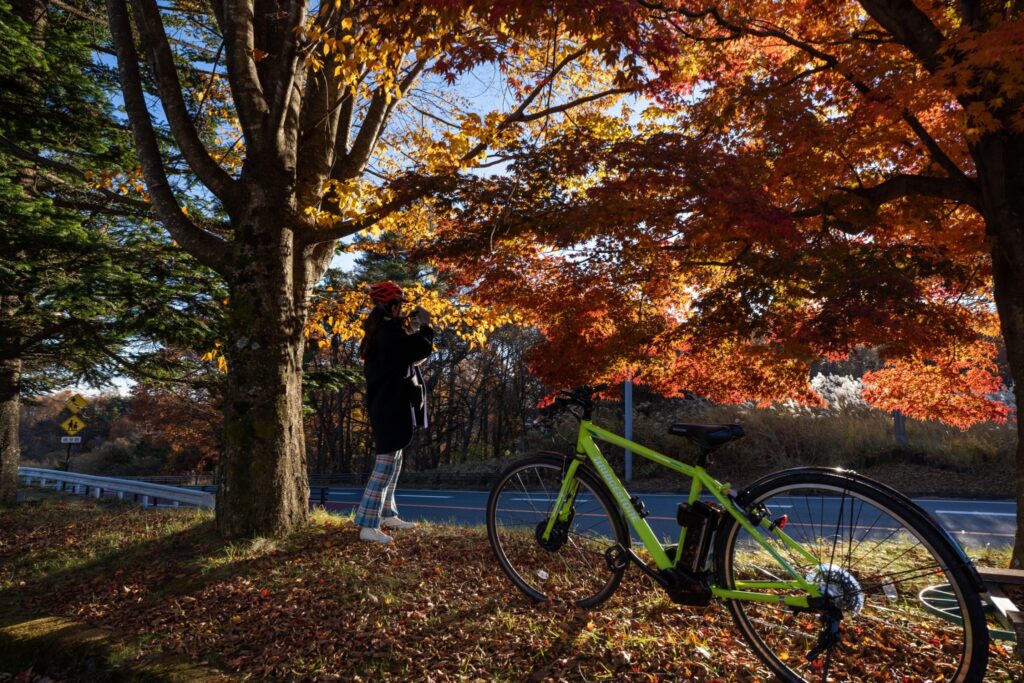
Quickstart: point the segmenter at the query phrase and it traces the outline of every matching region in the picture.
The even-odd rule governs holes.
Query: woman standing
[[[434,332],[429,325],[430,317],[428,312],[418,306],[409,317],[402,317],[402,307],[406,302],[402,289],[390,280],[371,285],[370,292],[373,308],[363,323],[364,335],[360,348],[366,380],[368,412],[377,455],[374,470],[365,490],[354,520],[360,528],[360,540],[387,544],[393,539],[380,528],[403,529],[413,528],[417,524],[399,519],[394,494],[401,467],[402,451],[411,443],[415,427],[427,427],[426,389],[418,366],[432,354]]]

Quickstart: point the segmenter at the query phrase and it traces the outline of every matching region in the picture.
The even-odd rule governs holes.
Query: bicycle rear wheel
[[[733,600],[726,601],[735,622],[758,656],[784,681],[981,681],[988,660],[988,633],[984,613],[975,584],[973,568],[961,550],[911,501],[889,488],[853,473],[809,468],[768,475],[739,496],[738,502],[747,511],[761,506],[774,521],[786,514],[785,532],[814,557],[809,559],[762,528],[762,536],[795,570],[814,584],[843,618],[830,620],[819,612],[795,612],[781,604]],[[720,587],[735,588],[738,583],[790,579],[783,568],[733,517],[726,518],[716,540],[716,570]],[[926,610],[919,598],[920,591],[937,584],[949,584],[948,599],[958,604],[962,624],[943,619]],[[784,588],[762,591],[785,594]]]
[[[612,568],[605,558],[606,551],[615,545],[630,546],[630,537],[618,509],[603,483],[582,467],[575,472],[578,486],[569,523],[557,523],[549,540],[544,541],[540,535],[552,513],[568,461],[561,457],[539,455],[515,463],[501,474],[489,497],[486,516],[490,544],[503,570],[516,586],[533,600],[571,603],[581,607],[592,607],[607,599],[619,585],[626,567]]]

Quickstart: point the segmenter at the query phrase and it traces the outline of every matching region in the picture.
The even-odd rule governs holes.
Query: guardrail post
[[[93,491],[93,496],[98,499],[102,497],[103,493],[103,489],[100,487],[95,487]]]
[[[143,494],[141,503],[142,507],[149,507],[150,505],[150,496],[146,495],[144,495]]]
[[[118,500],[123,500],[124,498],[124,493],[123,491],[119,491],[118,490],[117,495]]]
[[[39,485],[41,488],[45,488],[47,483],[47,480],[44,478],[42,478]]]
[[[326,507],[327,497],[327,487],[321,485],[320,490],[320,503],[321,507]]]

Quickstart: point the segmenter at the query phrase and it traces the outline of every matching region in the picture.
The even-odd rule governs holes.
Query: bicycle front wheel
[[[849,472],[808,468],[771,475],[754,484],[737,499],[741,507],[784,524],[784,532],[804,550],[798,550],[762,527],[758,529],[773,551],[819,590],[826,610],[796,612],[782,604],[737,600],[726,601],[735,622],[758,656],[784,681],[981,681],[987,664],[988,633],[984,612],[972,578],[973,570],[964,553],[911,501],[885,486]],[[733,518],[726,519],[716,541],[716,571],[722,588],[751,589],[759,582],[780,584],[792,578],[774,556]],[[919,597],[923,589],[942,584],[950,607],[959,607],[960,624],[926,610]],[[796,592],[776,587],[756,590],[782,595]]]
[[[541,535],[552,515],[568,462],[566,458],[539,455],[513,464],[501,474],[489,497],[486,518],[490,543],[502,569],[517,587],[532,599],[540,602],[569,603],[582,607],[592,607],[607,599],[617,588],[625,571],[625,566],[613,567],[606,558],[606,551],[617,545],[629,547],[630,537],[618,509],[603,483],[582,467],[576,470],[575,478],[578,485],[572,504],[572,512],[568,522],[557,522],[548,540]]]

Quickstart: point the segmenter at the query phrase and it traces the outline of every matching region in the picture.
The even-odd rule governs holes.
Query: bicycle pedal
[[[628,567],[630,560],[628,551],[620,545],[617,545],[607,548],[604,554],[606,562],[610,570],[614,572],[618,572]]]

